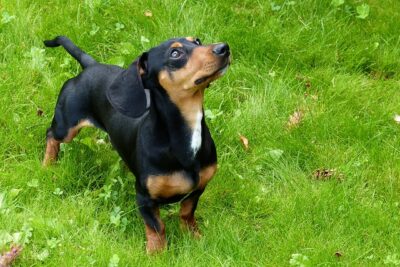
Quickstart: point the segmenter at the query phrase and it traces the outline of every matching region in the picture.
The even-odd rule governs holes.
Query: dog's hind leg
[[[82,119],[74,126],[73,126],[66,131],[65,134],[61,134],[62,137],[60,139],[60,134],[56,135],[53,133],[61,130],[59,129],[53,129],[52,127],[47,130],[46,141],[46,148],[43,162],[43,166],[47,166],[56,160],[59,152],[61,143],[68,143],[72,141],[74,137],[78,134],[81,128],[88,126],[94,126],[88,119]]]
[[[47,131],[46,138],[46,148],[43,163],[44,167],[55,161],[59,152],[61,143],[70,143],[73,139],[79,132],[82,127],[93,126],[92,119],[89,119],[88,113],[84,103],[87,103],[84,98],[77,97],[72,84],[67,82],[64,86],[61,92],[56,106],[54,115],[51,126]]]
[[[53,135],[51,128],[50,127],[47,131],[46,140],[46,146],[44,158],[42,163],[44,167],[49,165],[56,160],[57,157],[60,149],[60,145],[61,141],[56,140]]]

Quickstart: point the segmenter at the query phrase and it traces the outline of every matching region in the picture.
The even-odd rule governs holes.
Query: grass
[[[361,266],[400,265],[400,164],[400,126],[394,122],[393,115],[400,112],[400,26],[400,7],[397,0],[387,0],[303,1],[252,1],[248,0],[156,1],[66,0],[36,1],[1,1],[0,48],[0,140],[0,250],[8,249],[12,242],[23,244],[24,249],[15,266],[219,266]],[[46,129],[50,123],[57,95],[63,82],[79,72],[79,65],[62,49],[44,49],[41,41],[61,34],[66,35],[101,62],[127,65],[140,53],[173,36],[199,36],[204,43],[227,41],[233,52],[233,64],[225,77],[216,82],[207,92],[205,107],[208,111],[208,123],[218,148],[220,170],[201,199],[197,212],[203,236],[201,240],[193,240],[179,229],[176,205],[166,206],[161,213],[167,226],[168,250],[152,258],[144,253],[144,228],[134,201],[134,177],[126,171],[104,133],[93,129],[83,130],[73,143],[64,146],[58,164],[47,169],[41,167]],[[303,114],[301,122],[288,130],[287,120],[297,110]],[[335,169],[333,175],[319,178],[312,175],[318,169]],[[358,18],[357,7],[367,4],[369,11],[364,19]],[[249,150],[244,150],[239,140],[239,133],[249,139]],[[152,11],[152,17],[144,16],[146,10]]]

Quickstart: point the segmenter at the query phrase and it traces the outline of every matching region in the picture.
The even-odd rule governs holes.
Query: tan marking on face
[[[210,82],[216,79],[220,76],[219,73],[213,74],[221,67],[221,59],[215,56],[212,51],[213,46],[200,46],[195,48],[194,49],[185,66],[173,72],[168,72],[168,70],[162,70],[159,74],[159,81],[161,85],[167,92],[171,100],[178,108],[188,124],[193,130],[195,126],[197,114],[202,111],[202,108],[204,96],[204,90]],[[197,86],[194,81],[211,75],[213,75]]]
[[[175,42],[169,47],[173,48],[177,48],[182,47],[184,46],[179,42]]]
[[[86,127],[91,127],[95,126],[87,119],[83,119],[85,120],[82,120],[75,126],[69,129],[67,136],[62,140],[63,143],[67,143],[71,142],[74,137],[78,134],[81,128]]]
[[[149,176],[146,183],[149,193],[152,198],[168,198],[177,195],[189,193],[193,189],[193,184],[190,179],[183,174],[183,172],[176,172],[169,175],[156,175],[158,176],[153,175]]]
[[[195,38],[193,37],[186,37],[185,39],[189,41],[190,42],[194,42]]]
[[[202,189],[204,189],[208,183],[212,178],[215,174],[217,170],[217,164],[212,164],[214,165],[211,165],[202,169],[199,174],[200,178],[200,179],[198,187]]]

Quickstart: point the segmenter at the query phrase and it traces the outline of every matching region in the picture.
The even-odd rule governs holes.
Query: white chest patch
[[[191,148],[195,156],[196,152],[197,153],[201,146],[202,140],[202,133],[201,122],[203,117],[203,113],[201,112],[199,112],[196,117],[196,121],[193,130],[191,142]]]

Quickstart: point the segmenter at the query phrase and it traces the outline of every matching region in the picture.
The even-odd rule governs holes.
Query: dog
[[[70,142],[79,132],[82,127],[94,126],[107,132],[113,146],[135,177],[136,202],[145,225],[146,239],[146,249],[149,254],[166,248],[165,226],[160,218],[159,207],[163,204],[180,202],[180,215],[181,224],[196,236],[200,235],[194,214],[200,197],[217,170],[217,157],[215,145],[205,121],[203,108],[204,92],[211,82],[225,74],[231,62],[230,46],[224,42],[204,46],[199,39],[191,37],[170,39],[140,55],[127,69],[112,65],[101,64],[84,52],[65,36],[59,36],[52,40],[43,41],[46,47],[62,46],[79,62],[83,69],[79,75],[65,82],[58,97],[52,122],[46,136],[46,147],[43,165],[47,166],[56,160],[61,144]]]

